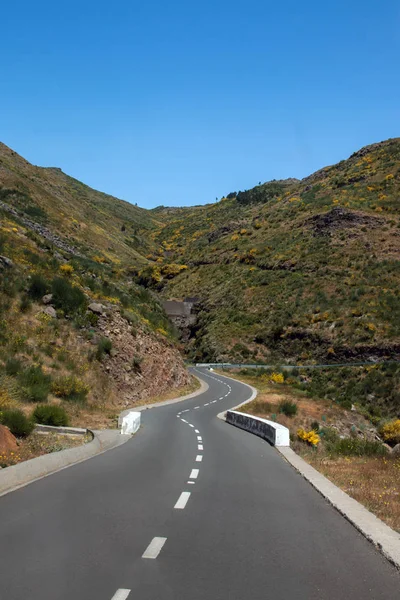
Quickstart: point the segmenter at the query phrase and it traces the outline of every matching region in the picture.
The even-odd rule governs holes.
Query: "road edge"
[[[93,440],[80,446],[40,456],[0,470],[0,497],[12,492],[53,474],[97,456],[107,451],[115,448],[127,442],[131,437],[131,435],[121,435],[119,430],[87,430],[93,434]]]
[[[291,466],[305,479],[343,516],[400,571],[400,534],[387,525],[360,503],[350,496],[304,460],[289,447],[276,447],[276,449]]]
[[[0,470],[0,497],[33,483],[53,474],[102,454],[123,444],[131,439],[132,435],[122,435],[119,429],[92,430],[88,429],[93,435],[93,440],[81,446],[43,455]],[[206,391],[209,387],[207,383],[195,376],[200,383],[200,388],[190,394],[169,400],[124,410],[120,413],[119,418],[133,410],[141,411],[182,401],[192,398]]]
[[[275,450],[320,494],[351,524],[371,543],[375,546],[390,563],[400,570],[400,534],[387,525],[360,503],[347,494],[298,455],[289,447],[280,447],[274,446]],[[220,376],[237,381],[253,390],[254,396],[229,410],[234,410],[254,399],[259,392],[253,386],[234,378],[216,373]],[[226,421],[225,416],[227,411],[217,414],[218,418]]]

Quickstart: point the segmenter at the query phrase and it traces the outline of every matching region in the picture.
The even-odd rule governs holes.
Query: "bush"
[[[10,410],[3,410],[0,414],[0,422],[9,428],[12,434],[18,437],[26,437],[32,432],[34,428],[34,424],[32,420],[26,417],[26,415],[19,409]]]
[[[69,401],[80,403],[84,403],[90,388],[82,381],[74,376],[69,376],[60,377],[52,383],[52,393],[59,397]]]
[[[293,402],[289,400],[284,400],[279,403],[279,412],[289,417],[295,416],[297,414],[298,408],[297,403]]]
[[[66,313],[73,314],[86,309],[87,301],[83,292],[78,288],[73,286],[70,282],[65,279],[59,278],[55,278],[52,283],[53,304],[57,309],[61,309]]]
[[[35,409],[33,415],[35,422],[47,425],[60,426],[67,426],[69,421],[68,416],[64,409],[60,406],[54,405],[38,405]]]
[[[32,303],[29,297],[24,295],[21,300],[19,307],[20,311],[24,313],[31,309]]]
[[[112,348],[112,343],[110,339],[104,337],[99,340],[97,347],[96,356],[97,360],[101,361],[104,355],[105,354],[106,354],[110,355]]]
[[[144,358],[137,355],[133,357],[132,363],[132,367],[134,371],[134,372],[139,373],[141,372],[141,364]]]
[[[383,438],[385,442],[394,445],[400,442],[400,419],[398,419],[393,421],[385,423],[382,427],[379,428],[379,431]]]
[[[351,438],[336,439],[336,441],[330,442],[327,445],[327,450],[331,455],[352,456],[383,456],[387,454],[387,449],[380,442],[350,437]]]
[[[22,369],[22,365],[21,361],[15,358],[9,358],[6,363],[5,366],[6,374],[10,376],[16,376]]]
[[[47,293],[49,289],[49,285],[47,281],[43,277],[39,275],[33,275],[29,286],[27,292],[29,297],[33,300],[39,300]]]
[[[18,374],[18,380],[22,388],[24,399],[31,402],[46,402],[50,390],[51,382],[51,377],[43,372],[42,368],[39,366],[32,366]]]

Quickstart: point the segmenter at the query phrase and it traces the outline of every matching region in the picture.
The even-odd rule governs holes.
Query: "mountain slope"
[[[176,344],[175,332],[156,296],[131,280],[130,269],[149,263],[142,253],[153,244],[150,235],[142,244],[141,235],[158,225],[147,211],[93,190],[57,170],[34,167],[3,144],[0,148],[0,421],[12,427],[16,417],[7,411],[21,409],[30,416],[38,403],[48,402],[65,410],[70,422],[87,426],[111,425],[118,411],[141,400],[188,386],[191,382]]]
[[[49,229],[79,253],[102,262],[117,265],[144,264],[146,260],[143,255],[150,247],[149,237],[142,234],[153,228],[156,222],[148,211],[93,189],[70,177],[57,168],[44,168],[33,166],[8,147],[0,143],[0,201],[7,206],[11,206],[43,227]]]
[[[251,361],[283,359],[287,361],[333,361],[400,355],[400,196],[400,139],[393,139],[366,147],[336,165],[325,168],[302,180],[273,181],[244,192],[232,193],[216,204],[186,209],[166,209],[161,207],[153,211],[157,219],[165,222],[154,237],[159,246],[157,261],[144,270],[152,284],[168,299],[194,295],[201,299],[198,326],[193,329],[190,350],[196,359]],[[171,262],[187,266],[172,278],[151,278],[151,274]]]

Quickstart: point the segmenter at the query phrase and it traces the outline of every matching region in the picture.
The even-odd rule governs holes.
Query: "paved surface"
[[[255,600],[296,598],[300,600],[367,599],[392,600],[400,596],[400,574],[266,442],[216,418],[216,414],[245,400],[252,391],[239,383],[208,372],[205,377],[211,387],[203,394],[188,401],[142,412],[142,430],[123,446],[60,472],[0,498],[0,598],[10,600],[179,600]]]

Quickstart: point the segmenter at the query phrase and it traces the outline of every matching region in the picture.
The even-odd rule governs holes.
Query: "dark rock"
[[[4,267],[8,268],[12,268],[14,265],[13,266],[13,261],[7,257],[3,256],[0,256],[0,268],[4,268]]]

